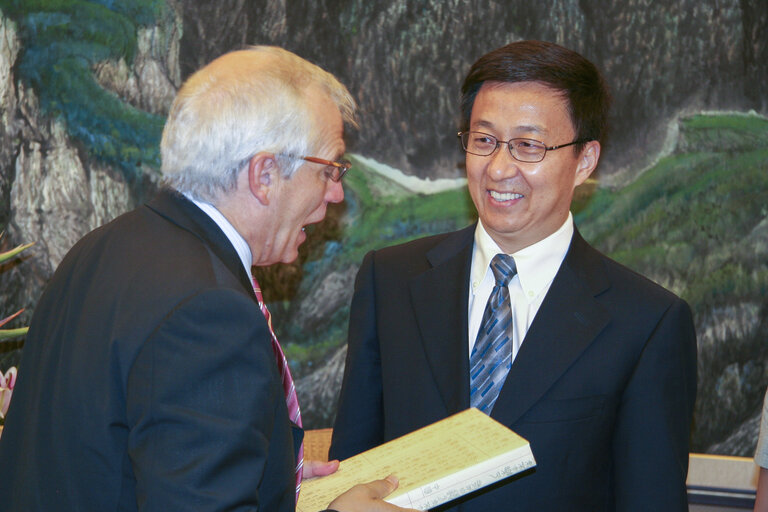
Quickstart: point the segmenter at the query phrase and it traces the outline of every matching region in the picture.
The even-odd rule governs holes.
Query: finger
[[[399,486],[399,481],[396,476],[390,475],[383,479],[374,481],[364,484],[372,498],[376,498],[380,499],[385,497],[395,490]]]
[[[382,482],[389,486],[389,491],[383,496],[379,496],[382,498],[394,491],[399,485],[399,479],[394,475],[388,475],[385,479],[374,482],[370,482],[373,484],[377,483]],[[404,508],[398,507],[385,502],[381,502],[379,503],[385,507],[381,511],[402,512],[424,512],[418,509]]]
[[[334,460],[326,462],[316,461],[305,461],[303,468],[303,478],[311,478],[323,476],[326,476],[335,472],[339,466],[339,460]]]

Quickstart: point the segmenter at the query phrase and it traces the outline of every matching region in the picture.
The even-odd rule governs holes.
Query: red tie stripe
[[[272,340],[272,345],[276,358],[278,368],[281,378],[287,406],[290,419],[301,428],[302,424],[300,410],[294,383],[290,371],[287,360],[274,332],[271,321],[271,316],[265,303],[258,283],[255,278],[252,278],[254,291],[260,308],[267,321]],[[298,502],[303,469],[303,443],[301,443],[297,457],[296,478],[296,498]]]

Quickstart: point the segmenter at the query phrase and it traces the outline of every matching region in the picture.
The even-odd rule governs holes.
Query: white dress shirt
[[[252,265],[252,254],[249,246],[246,241],[219,210],[212,205],[195,199],[186,194],[182,194],[188,199],[201,209],[205,213],[221,228],[223,232],[235,249],[246,271],[246,274],[252,279],[251,267]]]
[[[508,285],[512,308],[514,329],[513,336],[512,362],[516,356],[528,330],[546,295],[554,278],[562,263],[570,245],[574,229],[571,212],[563,225],[554,233],[546,238],[511,255],[514,259],[517,270],[517,274]],[[495,279],[489,265],[495,255],[504,253],[486,231],[480,220],[476,226],[470,276],[468,337],[470,354],[475,343],[487,302],[495,284]]]

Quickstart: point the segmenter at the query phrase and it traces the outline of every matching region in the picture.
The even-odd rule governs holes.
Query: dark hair
[[[466,77],[461,90],[461,130],[468,130],[472,110],[475,99],[484,82],[538,82],[562,93],[568,104],[568,109],[576,133],[575,139],[602,140],[605,134],[610,103],[610,94],[601,74],[591,62],[579,54],[556,44],[542,41],[519,41],[494,50],[479,58],[472,66]]]

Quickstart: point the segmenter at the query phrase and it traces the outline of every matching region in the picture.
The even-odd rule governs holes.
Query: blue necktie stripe
[[[507,286],[516,273],[516,267],[512,257],[504,254],[494,256],[491,267],[496,283],[488,300],[477,339],[470,357],[470,405],[490,414],[511,365],[511,345],[513,322],[509,292]]]

